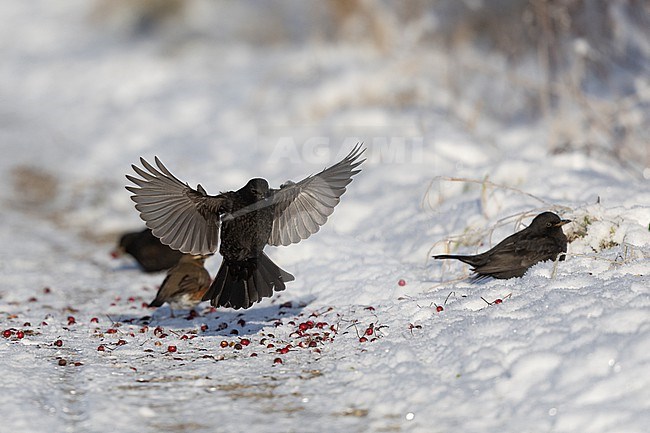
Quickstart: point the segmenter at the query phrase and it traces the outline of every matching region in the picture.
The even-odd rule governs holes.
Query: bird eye
[[[546,222],[546,227],[550,228],[551,226],[552,228],[553,224],[549,222],[547,224]]]

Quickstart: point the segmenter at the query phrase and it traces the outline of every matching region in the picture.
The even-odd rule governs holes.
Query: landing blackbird
[[[222,240],[219,251],[223,257],[221,267],[203,300],[211,300],[211,305],[235,308],[249,308],[252,304],[285,288],[285,283],[295,278],[277,266],[262,250],[267,244],[276,246],[296,243],[317,232],[331,214],[354,176],[362,170],[356,168],[365,160],[358,160],[365,150],[358,144],[343,160],[315,175],[310,176],[297,183],[287,182],[278,189],[270,189],[267,181],[260,178],[253,178],[239,190],[226,192],[213,196],[207,194],[200,184],[194,189],[179,180],[155,157],[156,169],[141,157],[141,163],[145,170],[133,165],[133,170],[141,177],[127,176],[137,186],[128,186],[141,217],[163,243],[189,254],[209,254],[216,250],[220,231]]]
[[[181,258],[178,264],[168,271],[167,275],[160,287],[155,299],[149,305],[149,307],[161,307],[165,302],[169,303],[172,313],[174,309],[190,309],[199,304],[210,285],[211,281],[210,275],[203,265],[207,256],[184,254]]]
[[[567,239],[560,227],[572,221],[562,219],[557,215],[551,212],[545,212],[536,216],[528,227],[508,237],[486,252],[476,255],[440,255],[432,256],[436,259],[457,259],[472,266],[472,270],[475,274],[475,279],[490,277],[505,279],[523,276],[529,268],[540,261],[555,260],[559,254],[567,252]],[[564,261],[564,254],[559,258]]]
[[[156,272],[168,269],[177,264],[183,254],[180,251],[174,250],[167,245],[162,244],[158,238],[154,236],[148,227],[143,230],[138,232],[131,232],[123,234],[119,241],[118,246],[112,253],[113,257],[118,257],[125,253],[131,255],[145,272]]]

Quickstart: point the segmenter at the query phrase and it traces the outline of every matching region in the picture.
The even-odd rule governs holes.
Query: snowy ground
[[[86,2],[2,3],[0,87],[0,172],[3,176],[0,269],[0,331],[10,331],[0,342],[2,428],[15,432],[198,432],[231,431],[444,432],[645,432],[650,422],[650,187],[648,179],[613,160],[576,153],[548,154],[541,126],[527,124],[501,127],[486,120],[473,132],[444,113],[451,94],[434,71],[441,54],[403,51],[388,59],[369,47],[323,44],[254,46],[181,37],[163,43],[146,38],[117,40],[89,25]],[[238,188],[251,177],[262,176],[275,186],[320,170],[347,153],[357,140],[366,142],[368,158],[325,227],[306,242],[286,248],[267,248],[271,258],[297,278],[284,292],[245,311],[214,311],[203,303],[196,318],[170,318],[168,308],[146,309],[164,275],[144,275],[129,260],[115,261],[108,256],[120,232],[142,227],[124,186],[131,163],[158,155],[178,177],[211,193]],[[541,210],[553,210],[575,221],[565,229],[572,239],[566,262],[538,264],[521,279],[470,284],[464,264],[428,260],[431,254],[447,250],[479,252],[526,224]],[[217,256],[206,263],[212,275],[220,264]],[[309,321],[314,325],[301,335],[298,326]]]

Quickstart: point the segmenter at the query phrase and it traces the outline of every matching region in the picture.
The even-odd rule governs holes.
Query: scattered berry
[[[221,347],[224,348],[228,347],[229,344],[228,341],[224,340],[222,340],[220,344]]]
[[[168,352],[173,353],[177,351],[177,347],[173,345],[169,345],[167,349]]]
[[[406,285],[406,281],[404,279],[400,279],[398,282],[398,285],[402,287]]]
[[[373,334],[374,332],[374,330],[372,326],[368,327],[365,331],[365,335],[369,336]]]
[[[288,347],[284,347],[277,350],[277,351],[282,354],[285,354],[289,352],[289,348]]]
[[[68,325],[71,325],[76,323],[76,318],[75,320],[74,316],[68,316],[67,321],[68,321]]]
[[[78,361],[75,361],[73,365],[78,367],[79,366],[83,365],[83,363]]]
[[[207,331],[209,327],[208,326],[207,324],[202,324],[200,328],[201,331],[203,332]]]
[[[283,363],[282,359],[278,357],[279,358],[275,358],[273,362],[275,363],[273,364],[281,364]]]
[[[257,357],[258,355],[258,354],[254,352],[250,354],[250,357]]]
[[[60,366],[64,366],[67,365],[67,361],[64,359],[59,359],[58,361],[58,365]]]
[[[242,344],[238,343],[237,342],[234,346],[235,349],[238,350],[242,350],[243,348]]]
[[[113,334],[117,333],[117,329],[114,328],[110,328],[106,330],[106,333],[109,334]]]
[[[437,306],[436,307],[436,311],[438,312],[442,312],[444,310],[443,306],[439,305]]]
[[[94,317],[90,319],[90,323],[98,323],[98,321],[99,321],[97,317]]]
[[[56,340],[53,344],[58,347],[61,347],[63,344],[62,340],[58,339],[59,340]]]
[[[100,345],[97,347],[97,351],[105,351],[105,347],[104,345]]]
[[[47,294],[51,293],[51,289],[49,287],[45,287],[43,290],[43,293]]]
[[[127,344],[126,340],[121,339],[119,340],[118,340],[116,344],[117,344],[117,346],[125,345]]]
[[[20,330],[16,332],[16,336],[19,340],[20,339],[24,338],[25,335],[23,331],[21,330]]]
[[[359,340],[359,342],[363,343],[368,341],[366,337],[360,337]]]
[[[248,346],[250,344],[250,340],[245,338],[244,338],[240,340],[241,345],[246,346]]]
[[[502,299],[498,298],[494,300],[494,304],[501,304],[503,302]]]

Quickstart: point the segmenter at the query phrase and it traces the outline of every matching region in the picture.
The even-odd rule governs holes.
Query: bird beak
[[[572,222],[572,220],[564,219],[559,222],[555,224],[555,227],[560,227],[571,222]]]

